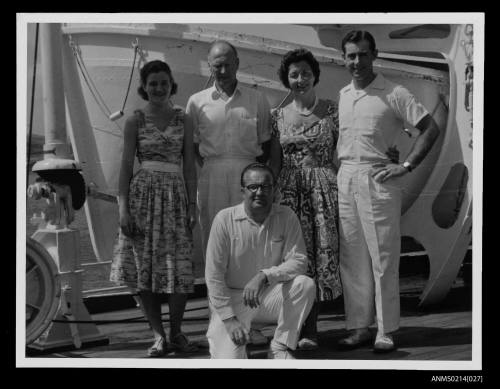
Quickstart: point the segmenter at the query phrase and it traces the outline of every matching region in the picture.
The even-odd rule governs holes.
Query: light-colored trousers
[[[337,179],[338,185],[340,252],[340,271],[343,288],[347,330],[367,327],[373,324],[376,317],[379,332],[388,333],[399,329],[400,307],[399,282],[400,239],[401,191],[399,178],[390,179],[384,183],[378,183],[372,178],[373,169],[370,164],[353,165],[342,162]]]
[[[254,158],[222,157],[205,158],[199,175],[198,186],[198,199],[199,219],[201,234],[201,238],[203,257],[205,259],[207,244],[213,219],[220,210],[239,204],[242,200],[240,178],[242,170],[251,163],[255,162]]]
[[[300,275],[292,280],[284,283],[278,283],[265,289],[260,299],[261,305],[257,308],[251,308],[243,304],[242,289],[231,289],[231,302],[237,318],[248,331],[253,323],[278,323],[274,335],[274,340],[295,351],[302,326],[310,311],[315,298],[316,289],[314,281],[305,275]],[[211,357],[213,359],[246,359],[246,345],[238,346],[231,339],[223,322],[214,309],[211,309],[211,316],[207,334]]]

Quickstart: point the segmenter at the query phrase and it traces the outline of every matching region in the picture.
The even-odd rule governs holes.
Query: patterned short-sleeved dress
[[[308,269],[307,274],[315,280],[317,287],[317,297],[319,301],[333,300],[342,293],[339,269],[338,234],[338,192],[336,176],[337,172],[334,160],[334,153],[338,137],[338,112],[336,103],[328,100],[320,100],[319,104],[326,104],[326,115],[309,126],[297,125],[286,120],[286,109],[280,108],[272,112],[272,135],[279,139],[283,153],[282,167],[278,180],[281,197],[280,203],[292,208],[300,220],[308,254]]]
[[[120,230],[114,252],[114,256],[111,269],[110,280],[120,285],[126,285],[132,288],[160,293],[192,293],[194,289],[194,282],[192,258],[193,245],[192,234],[187,217],[187,197],[181,168],[178,173],[141,169],[132,177],[129,188],[129,206],[134,228],[133,237],[127,237]],[[162,132],[152,123],[146,120],[142,111],[137,111],[139,125],[137,139],[137,156],[140,162],[149,161],[167,162],[181,166],[184,131],[184,112],[180,109],[176,109],[175,114],[166,129]]]

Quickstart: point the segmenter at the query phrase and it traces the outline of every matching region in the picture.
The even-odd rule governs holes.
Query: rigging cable
[[[69,43],[72,48],[77,64],[87,85],[99,108],[105,116],[109,117],[111,113],[109,109],[105,103],[91,79],[86,70],[85,64],[83,62],[80,57],[79,49],[76,47],[70,35],[70,41]],[[107,112],[103,109],[105,108]]]
[[[99,92],[88,71],[82,58],[80,49],[76,45],[71,36],[69,38],[69,43],[72,49],[78,66],[88,88],[102,113],[109,119],[114,122],[123,116],[131,85],[135,68],[136,61],[139,50],[139,46],[138,39],[132,43],[134,50],[134,56],[126,93],[122,107],[119,111],[112,113],[108,106],[106,104],[102,96]],[[120,126],[116,126],[121,130]]]
[[[39,23],[36,23],[35,36],[35,47],[33,67],[32,88],[30,115],[29,132],[28,139],[27,162],[26,189],[28,188],[29,180],[29,174],[31,154],[32,134],[34,107],[35,89],[36,75],[37,65],[38,45]]]
[[[129,79],[129,81],[126,94],[123,105],[121,111],[123,113],[125,108],[127,99],[129,94],[130,89],[134,71],[136,61],[138,50],[138,39],[136,39],[136,43],[133,43],[134,49],[134,57],[131,72]]]

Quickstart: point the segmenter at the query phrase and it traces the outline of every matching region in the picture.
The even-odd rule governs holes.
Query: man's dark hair
[[[296,63],[303,61],[309,64],[315,78],[314,85],[315,85],[319,82],[320,68],[319,64],[311,52],[302,48],[300,48],[287,52],[282,59],[280,67],[278,70],[278,75],[282,83],[286,88],[290,88],[288,78],[288,74],[289,68],[291,64]]]
[[[342,41],[342,50],[345,55],[345,45],[348,43],[356,43],[365,39],[369,44],[370,49],[372,52],[376,50],[376,45],[374,37],[367,31],[363,30],[352,30],[345,35]]]
[[[257,170],[269,172],[271,176],[273,181],[273,185],[274,185],[276,180],[275,179],[274,173],[271,168],[267,165],[262,163],[256,162],[255,162],[246,166],[243,170],[241,174],[240,181],[242,187],[246,186],[245,185],[244,178],[245,174],[249,171],[259,171]]]

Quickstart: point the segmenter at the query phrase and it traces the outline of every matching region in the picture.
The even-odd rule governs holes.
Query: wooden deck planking
[[[441,360],[445,361],[450,360],[472,360],[472,350],[470,344],[438,346],[421,347],[420,350],[415,350],[411,349],[410,355],[404,359],[417,360]]]
[[[441,307],[426,311],[419,310],[415,301],[406,299],[402,303],[401,326],[395,337],[399,347],[395,352],[387,354],[373,354],[370,344],[353,351],[341,351],[336,348],[336,341],[346,335],[343,309],[338,307],[322,310],[318,323],[319,337],[321,346],[319,350],[297,352],[298,359],[344,360],[439,360],[454,361],[472,359],[472,311],[467,307],[456,308],[451,304],[444,303]],[[39,357],[70,358],[146,358],[146,351],[153,341],[151,332],[147,323],[143,322],[98,324],[99,331],[110,339],[110,345],[67,351],[49,353]],[[171,353],[163,358],[209,359],[205,335],[208,324],[208,310],[206,298],[201,298],[188,301],[183,330],[193,342],[200,344],[199,351],[188,354]],[[93,320],[119,320],[142,317],[142,311],[138,308],[121,311],[102,313],[92,315]],[[249,358],[266,358],[267,346],[250,346],[249,351]],[[271,339],[275,327],[268,325],[261,328],[264,335]],[[167,320],[168,304],[163,304],[164,320]]]

